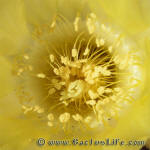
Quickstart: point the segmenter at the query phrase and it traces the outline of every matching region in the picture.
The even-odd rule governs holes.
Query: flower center
[[[81,104],[92,105],[94,105],[90,102],[94,102],[95,105],[98,100],[102,100],[101,98],[109,95],[105,93],[111,93],[111,88],[109,88],[110,84],[108,79],[112,79],[112,82],[115,86],[115,82],[113,83],[114,78],[113,77],[113,70],[110,69],[113,63],[108,59],[110,54],[105,50],[103,46],[97,47],[95,47],[95,51],[92,52],[87,46],[85,50],[84,49],[84,45],[79,45],[82,46],[78,49],[73,48],[71,51],[71,56],[64,56],[60,55],[60,57],[58,61],[57,67],[56,68],[55,59],[55,58],[58,58],[52,54],[51,53],[49,57],[51,66],[53,66],[53,71],[55,75],[55,76],[51,81],[52,85],[49,91],[49,95],[54,95],[56,93],[60,96],[59,100],[61,101],[67,106],[71,103],[79,103],[81,108]],[[107,60],[106,62],[104,61]]]
[[[64,124],[68,123],[72,124],[76,122],[87,124],[92,128],[99,127],[107,124],[118,117],[122,109],[132,102],[135,87],[140,83],[140,79],[136,78],[133,70],[136,68],[136,72],[139,72],[136,53],[135,53],[128,49],[129,45],[122,43],[123,39],[118,34],[114,34],[109,27],[107,27],[103,24],[99,25],[96,16],[93,14],[90,15],[85,23],[81,23],[81,28],[79,24],[80,19],[77,17],[74,22],[73,26],[67,28],[62,27],[62,34],[59,27],[54,30],[54,26],[50,26],[52,33],[49,33],[49,26],[41,31],[36,33],[36,40],[38,41],[35,45],[37,52],[33,47],[30,57],[27,55],[23,55],[25,60],[22,65],[19,64],[17,75],[21,76],[22,72],[26,71],[28,78],[26,82],[30,82],[29,85],[24,84],[26,89],[30,92],[36,104],[28,107],[23,105],[24,113],[33,112],[42,113],[48,116],[48,126],[52,127],[59,122]],[[97,28],[100,28],[100,36],[98,33]],[[67,32],[68,28],[72,31]]]

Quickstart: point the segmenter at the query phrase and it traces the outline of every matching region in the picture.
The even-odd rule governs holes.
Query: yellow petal
[[[84,0],[70,0],[72,1],[64,0],[44,0],[46,1],[40,0],[28,0],[24,1],[24,7],[27,23],[30,25],[37,25],[52,22],[53,18],[54,20],[57,14],[63,21],[67,19],[73,20],[77,14],[83,13],[81,14],[86,14],[87,10],[87,5]]]
[[[146,24],[147,23],[149,26],[150,24],[150,1],[148,0],[141,0],[143,1],[139,1],[140,11],[141,9],[142,16]]]
[[[148,26],[144,20],[142,12],[141,14],[141,4],[144,1],[139,2],[138,0],[113,0],[113,2],[110,0],[95,0],[93,4],[93,2],[94,1],[90,0],[90,4],[92,11],[96,11],[98,14],[99,9],[101,8],[106,14],[106,15],[110,21],[112,21],[116,24],[120,26],[126,31],[131,34],[134,34],[142,31],[146,29]],[[146,18],[149,18],[149,14],[147,13],[145,13],[144,16],[146,16]]]
[[[143,99],[139,100],[134,104],[133,105],[130,111],[123,117],[121,119],[116,128],[111,134],[113,136],[126,137],[142,137],[150,135],[150,131],[149,127],[150,121],[150,108],[149,110],[150,102],[149,97],[144,97]]]
[[[22,8],[22,4],[20,0],[1,0],[0,9],[0,54],[12,54],[16,52],[17,52],[17,50],[22,48],[22,46],[25,42],[26,39],[28,35],[28,29],[27,29]]]
[[[79,15],[82,17],[82,16],[86,16],[88,11],[89,11],[88,8],[88,2],[87,2],[83,0],[69,0],[71,1],[65,0],[57,0],[57,7],[58,13],[62,14],[64,16],[68,19],[72,21],[73,21],[76,16]]]
[[[29,0],[25,0],[27,1],[24,1],[24,14],[26,18],[26,20],[29,26],[30,25],[44,24],[46,21],[46,23],[51,21],[54,16],[56,13],[56,6],[57,2],[52,0],[44,0],[46,1],[40,0],[31,0],[33,1]]]
[[[139,99],[137,99],[135,103],[123,117],[122,116],[120,120],[118,123],[117,127],[111,132],[109,136],[112,137],[120,137],[127,140],[132,139],[142,140],[142,139],[146,140],[150,135],[150,127],[149,129],[150,121],[150,92],[149,88],[150,84],[150,68],[149,64],[150,50],[150,37],[146,37],[146,32],[143,37],[144,39],[140,45],[144,44],[143,45],[143,48],[145,52],[146,56],[144,61],[143,59],[143,63],[145,67],[146,72],[145,75],[145,81],[143,80],[144,89],[142,93],[142,97]]]
[[[11,67],[9,63],[1,56],[0,57],[0,97],[7,95],[11,90],[12,92],[13,86],[13,79],[11,73]]]

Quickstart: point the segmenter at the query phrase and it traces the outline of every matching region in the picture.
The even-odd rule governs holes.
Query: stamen
[[[44,73],[40,73],[36,75],[38,76],[37,77],[42,79],[46,78],[46,75]]]
[[[88,93],[91,99],[96,99],[98,96],[99,95],[91,90],[89,90]]]
[[[68,122],[70,118],[70,114],[66,112],[64,113],[59,116],[59,119],[62,124],[63,123],[67,123]]]
[[[49,121],[48,120],[48,124],[46,124],[50,127],[54,126],[53,125],[53,123]]]
[[[50,27],[53,29],[56,25],[56,20],[54,20],[51,25]]]
[[[99,42],[102,47],[105,43],[104,39],[101,38]]]
[[[111,54],[113,47],[111,46],[109,46],[108,49]]]
[[[22,68],[21,67],[18,71],[17,75],[19,76],[23,73],[24,69]]]
[[[54,120],[54,116],[51,112],[50,115],[49,113],[47,117],[49,121],[53,121]]]
[[[53,88],[52,87],[49,91],[49,95],[51,95],[55,93],[57,91]]]
[[[77,57],[77,53],[78,55],[77,49],[73,48],[72,51],[72,57]]]
[[[89,33],[90,34],[94,33],[96,27],[95,26],[95,17],[94,19],[92,15],[92,18],[88,18],[86,22],[86,23]]]
[[[92,117],[88,116],[84,119],[85,124],[86,123],[90,123],[90,122],[92,119]]]
[[[27,61],[29,58],[29,56],[28,55],[24,55],[24,57]]]
[[[89,48],[86,48],[84,54],[83,53],[84,56],[88,55],[88,54],[90,50]]]
[[[96,102],[95,100],[89,100],[85,102],[87,103],[86,104],[93,106],[97,103]]]
[[[51,54],[49,57],[51,62],[53,63],[54,61],[54,55]]]
[[[57,68],[53,68],[55,69],[53,70],[56,75],[59,75],[59,70]]]
[[[105,87],[101,86],[97,89],[98,94],[101,95],[105,92]]]
[[[74,26],[76,33],[78,30],[78,25],[80,18],[78,17],[76,17],[74,22]]]
[[[79,121],[78,122],[83,120],[82,116],[79,114],[75,114],[77,115],[72,115],[72,116],[75,121]]]

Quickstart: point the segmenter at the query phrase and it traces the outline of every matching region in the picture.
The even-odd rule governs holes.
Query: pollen
[[[75,114],[77,115],[72,115],[73,119],[76,121],[82,121],[83,119],[83,117],[79,114]]]
[[[42,79],[46,78],[46,75],[44,73],[40,73],[36,75],[38,76],[37,77]]]
[[[70,114],[66,112],[65,113],[60,115],[59,118],[60,122],[63,123],[67,123],[68,122],[70,118]]]
[[[55,93],[56,92],[55,88],[51,88],[49,91],[50,96],[51,95]]]
[[[44,112],[44,109],[37,105],[35,107],[34,105],[33,111],[39,113],[40,114]]]
[[[28,60],[29,58],[29,56],[28,55],[24,55],[24,59]]]
[[[105,91],[105,87],[102,86],[98,88],[97,91],[99,95],[102,95]]]
[[[97,37],[96,41],[97,47],[100,47],[100,41]]]
[[[49,121],[48,122],[48,126],[51,127],[53,126],[53,123]]]
[[[47,117],[49,121],[53,121],[54,120],[54,116],[51,112],[50,115],[49,113]]]
[[[90,50],[89,48],[86,48],[84,54],[82,55],[88,55]]]
[[[53,21],[50,26],[52,28],[54,28],[56,24],[56,20],[53,20]]]
[[[38,113],[40,114],[44,112],[44,109],[41,108],[37,110],[37,114]]]
[[[53,70],[56,75],[59,75],[59,70],[57,68],[53,68],[55,69]]]
[[[19,76],[23,73],[24,69],[22,68],[21,67],[18,71],[17,75]]]
[[[86,23],[89,33],[89,34],[93,34],[95,32],[96,26],[96,20],[94,19],[96,19],[94,14],[90,14],[92,15],[88,17]]]
[[[88,100],[90,101],[86,101],[86,104],[93,106],[97,103],[96,102],[95,100]]]
[[[113,47],[111,46],[109,46],[108,49],[108,50],[111,54]]]
[[[100,39],[99,43],[101,44],[99,45],[104,45],[105,43],[104,39]]]
[[[51,54],[49,57],[51,62],[53,63],[54,61],[54,55]]]
[[[88,94],[91,99],[96,99],[98,96],[99,95],[91,90],[90,91],[89,89]]]
[[[24,112],[24,114],[26,114],[34,109],[31,107],[27,107],[23,105],[22,108]]]
[[[92,118],[93,117],[87,116],[84,120],[85,124],[86,122],[87,124],[91,122]]]
[[[78,26],[80,18],[78,17],[76,17],[74,22],[74,26],[76,33],[78,30]]]
[[[72,57],[76,57],[78,53],[77,54],[77,49],[73,48],[72,51]]]

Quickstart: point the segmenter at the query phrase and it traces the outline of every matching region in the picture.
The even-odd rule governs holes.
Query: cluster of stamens
[[[35,74],[35,78],[39,80],[46,80],[48,86],[47,97],[47,101],[53,101],[51,106],[49,106],[48,110],[45,110],[47,115],[48,125],[50,127],[54,126],[56,120],[63,124],[65,124],[74,121],[87,124],[91,127],[96,127],[102,125],[119,116],[120,111],[128,104],[130,103],[132,98],[130,90],[136,86],[129,86],[123,85],[122,79],[123,80],[129,77],[124,70],[128,69],[132,64],[132,56],[131,58],[128,51],[123,60],[114,49],[119,45],[113,44],[109,44],[107,40],[102,37],[100,37],[95,34],[94,33],[97,27],[97,20],[96,15],[92,13],[87,19],[86,24],[89,36],[89,40],[82,39],[82,34],[79,34],[76,39],[72,48],[68,49],[64,54],[61,51],[57,50],[57,53],[50,52],[48,55],[49,70],[51,70],[51,76],[44,72],[40,71]],[[25,113],[32,111],[39,113],[45,113],[42,107],[35,105],[37,106],[29,107],[23,106],[24,112]],[[79,25],[80,19],[78,16],[73,23],[75,32],[78,33],[80,29]],[[112,34],[109,28],[102,24],[101,27],[102,31],[108,33]],[[22,67],[18,72],[19,77],[23,71]],[[30,59],[28,55],[24,55],[24,59]],[[31,63],[29,70],[32,71],[31,67],[35,67]],[[57,114],[57,108],[61,109]]]

